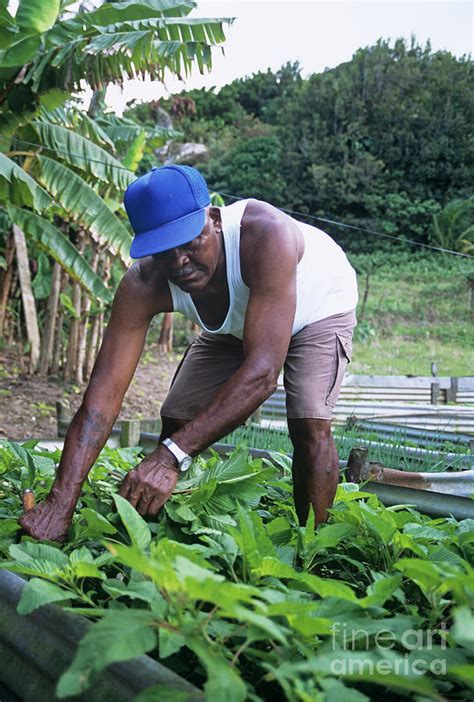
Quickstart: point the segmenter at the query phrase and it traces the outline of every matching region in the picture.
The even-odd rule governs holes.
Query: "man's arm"
[[[298,239],[294,232],[287,230],[291,225],[279,218],[270,218],[264,229],[252,234],[252,240],[246,270],[250,293],[245,322],[243,343],[244,360],[241,366],[219,390],[208,407],[171,437],[179,447],[190,455],[196,455],[245,421],[266,398],[276,389],[278,376],[287,354],[296,307],[296,271],[298,260]],[[121,489],[121,494],[129,499],[141,514],[155,514],[169,496],[168,486],[163,484],[163,476],[169,476],[171,467],[176,467],[175,459],[165,446],[159,446],[136,471],[129,473]]]
[[[89,471],[108,438],[113,425],[119,414],[124,395],[131,381],[140,357],[150,322],[156,311],[156,300],[139,277],[138,267],[134,267],[125,274],[116,293],[109,322],[81,405],[73,419],[66,435],[64,447],[56,478],[46,501],[26,513],[21,520],[24,531],[39,539],[60,540],[66,536],[81,489]]]

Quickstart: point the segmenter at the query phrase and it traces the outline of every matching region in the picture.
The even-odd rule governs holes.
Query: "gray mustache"
[[[174,272],[173,273],[174,277],[179,278],[179,277],[183,277],[189,275],[195,271],[196,270],[192,267],[189,267],[189,266]]]

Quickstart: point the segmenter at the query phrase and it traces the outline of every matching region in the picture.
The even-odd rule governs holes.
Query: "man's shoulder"
[[[156,312],[163,311],[171,311],[170,294],[166,278],[162,270],[156,265],[151,256],[139,260],[133,263],[123,277],[120,286],[122,297],[124,296],[129,299],[134,299],[136,302],[145,303],[152,308],[156,308]]]
[[[247,286],[251,280],[253,272],[261,270],[260,262],[276,258],[294,260],[296,266],[304,251],[303,235],[299,229],[297,222],[275,207],[263,201],[251,199],[247,203],[241,223],[240,254],[242,276]]]
[[[246,202],[245,208],[243,214],[241,224],[241,230],[243,234],[246,231],[261,232],[276,224],[284,224],[287,217],[283,212],[274,206],[267,202],[253,198],[249,198]]]

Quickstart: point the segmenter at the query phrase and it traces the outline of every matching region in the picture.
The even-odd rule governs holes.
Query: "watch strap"
[[[183,451],[172,439],[166,438],[162,442],[170,451],[175,457],[178,463],[180,470],[184,471],[188,469],[190,464],[192,460],[191,456]]]

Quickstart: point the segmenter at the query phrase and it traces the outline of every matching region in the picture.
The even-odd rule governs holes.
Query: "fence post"
[[[368,452],[368,447],[353,447],[350,452],[345,473],[346,478],[349,482],[358,483],[367,478],[369,473]]]
[[[467,275],[467,283],[469,292],[470,300],[470,310],[471,320],[474,321],[474,272]]]
[[[431,404],[436,405],[438,404],[438,399],[440,387],[440,383],[438,382],[433,382],[431,383],[431,387],[430,400]]]
[[[59,438],[65,436],[69,425],[71,421],[71,413],[69,403],[65,400],[56,401],[57,434]]]
[[[141,431],[140,426],[140,420],[123,420],[121,425],[120,440],[120,446],[123,447],[138,446],[140,442],[140,435]]]
[[[451,377],[450,382],[450,388],[446,392],[446,396],[447,402],[452,402],[457,403],[458,383],[458,377]]]

